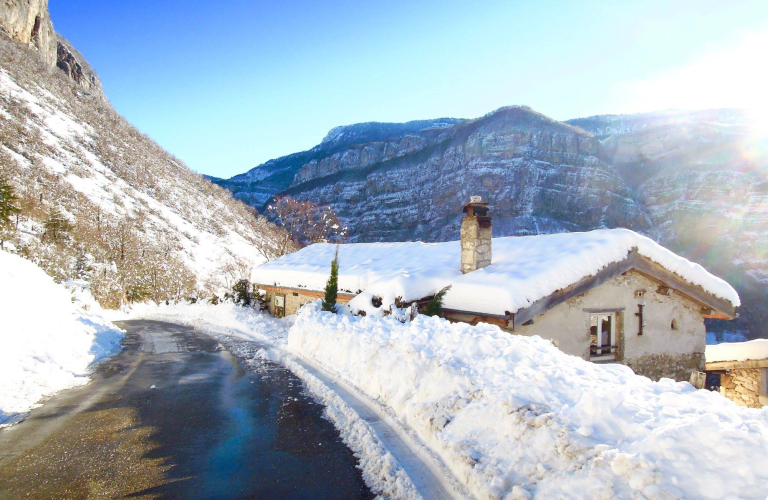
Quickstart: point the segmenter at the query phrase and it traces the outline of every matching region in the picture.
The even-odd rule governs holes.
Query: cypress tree
[[[334,258],[331,264],[331,274],[327,282],[325,289],[325,296],[322,302],[322,310],[325,311],[336,312],[338,289],[338,273],[339,269],[338,248],[337,246]]]

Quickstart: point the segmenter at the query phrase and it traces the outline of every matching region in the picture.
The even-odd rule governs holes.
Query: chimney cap
[[[466,204],[463,209],[463,212],[470,216],[479,216],[486,217],[489,209],[489,205],[487,202],[483,202],[481,196],[471,196],[469,203]]]

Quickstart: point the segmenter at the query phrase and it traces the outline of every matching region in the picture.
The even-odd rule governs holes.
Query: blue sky
[[[742,89],[739,82],[764,80],[764,47],[768,46],[768,1],[687,0],[630,2],[618,1],[383,1],[373,2],[252,1],[136,0],[130,1],[49,0],[54,26],[85,56],[100,76],[106,93],[116,109],[140,129],[199,172],[226,178],[241,173],[264,161],[312,147],[334,126],[367,121],[403,121],[447,116],[473,118],[505,105],[525,104],[558,120],[603,113],[633,112],[676,107],[698,108],[751,105],[757,99],[765,106],[762,84]]]

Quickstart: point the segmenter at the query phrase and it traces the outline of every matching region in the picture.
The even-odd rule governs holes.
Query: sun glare
[[[756,33],[746,36],[729,47],[705,54],[688,65],[651,79],[630,84],[627,94],[630,100],[629,106],[636,112],[664,109],[694,109],[737,108],[746,109],[755,139],[768,138],[768,94],[765,89],[768,78],[768,69],[764,63],[764,50],[768,45],[768,33]]]

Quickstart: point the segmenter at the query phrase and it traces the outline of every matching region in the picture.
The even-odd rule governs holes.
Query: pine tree
[[[331,264],[331,274],[327,282],[325,289],[325,296],[322,302],[322,310],[325,311],[336,312],[338,291],[338,275],[339,267],[338,248],[337,246],[334,258]]]
[[[234,300],[235,304],[240,305],[244,307],[249,307],[252,302],[252,297],[250,289],[251,287],[249,280],[245,279],[239,279],[233,287]]]
[[[444,297],[451,288],[451,286],[449,285],[438,292],[426,305],[424,310],[424,314],[430,316],[442,316],[442,306]]]
[[[5,236],[14,226],[13,217],[21,212],[15,203],[18,199],[15,193],[13,186],[7,181],[5,177],[0,176],[0,248],[4,248],[4,242]]]
[[[74,268],[74,272],[77,279],[86,280],[89,278],[92,269],[88,262],[88,259],[84,251],[80,249],[76,257]]]
[[[66,219],[58,208],[52,207],[49,211],[48,217],[44,224],[44,236],[54,242],[58,242],[66,238],[70,228],[68,220]]]

